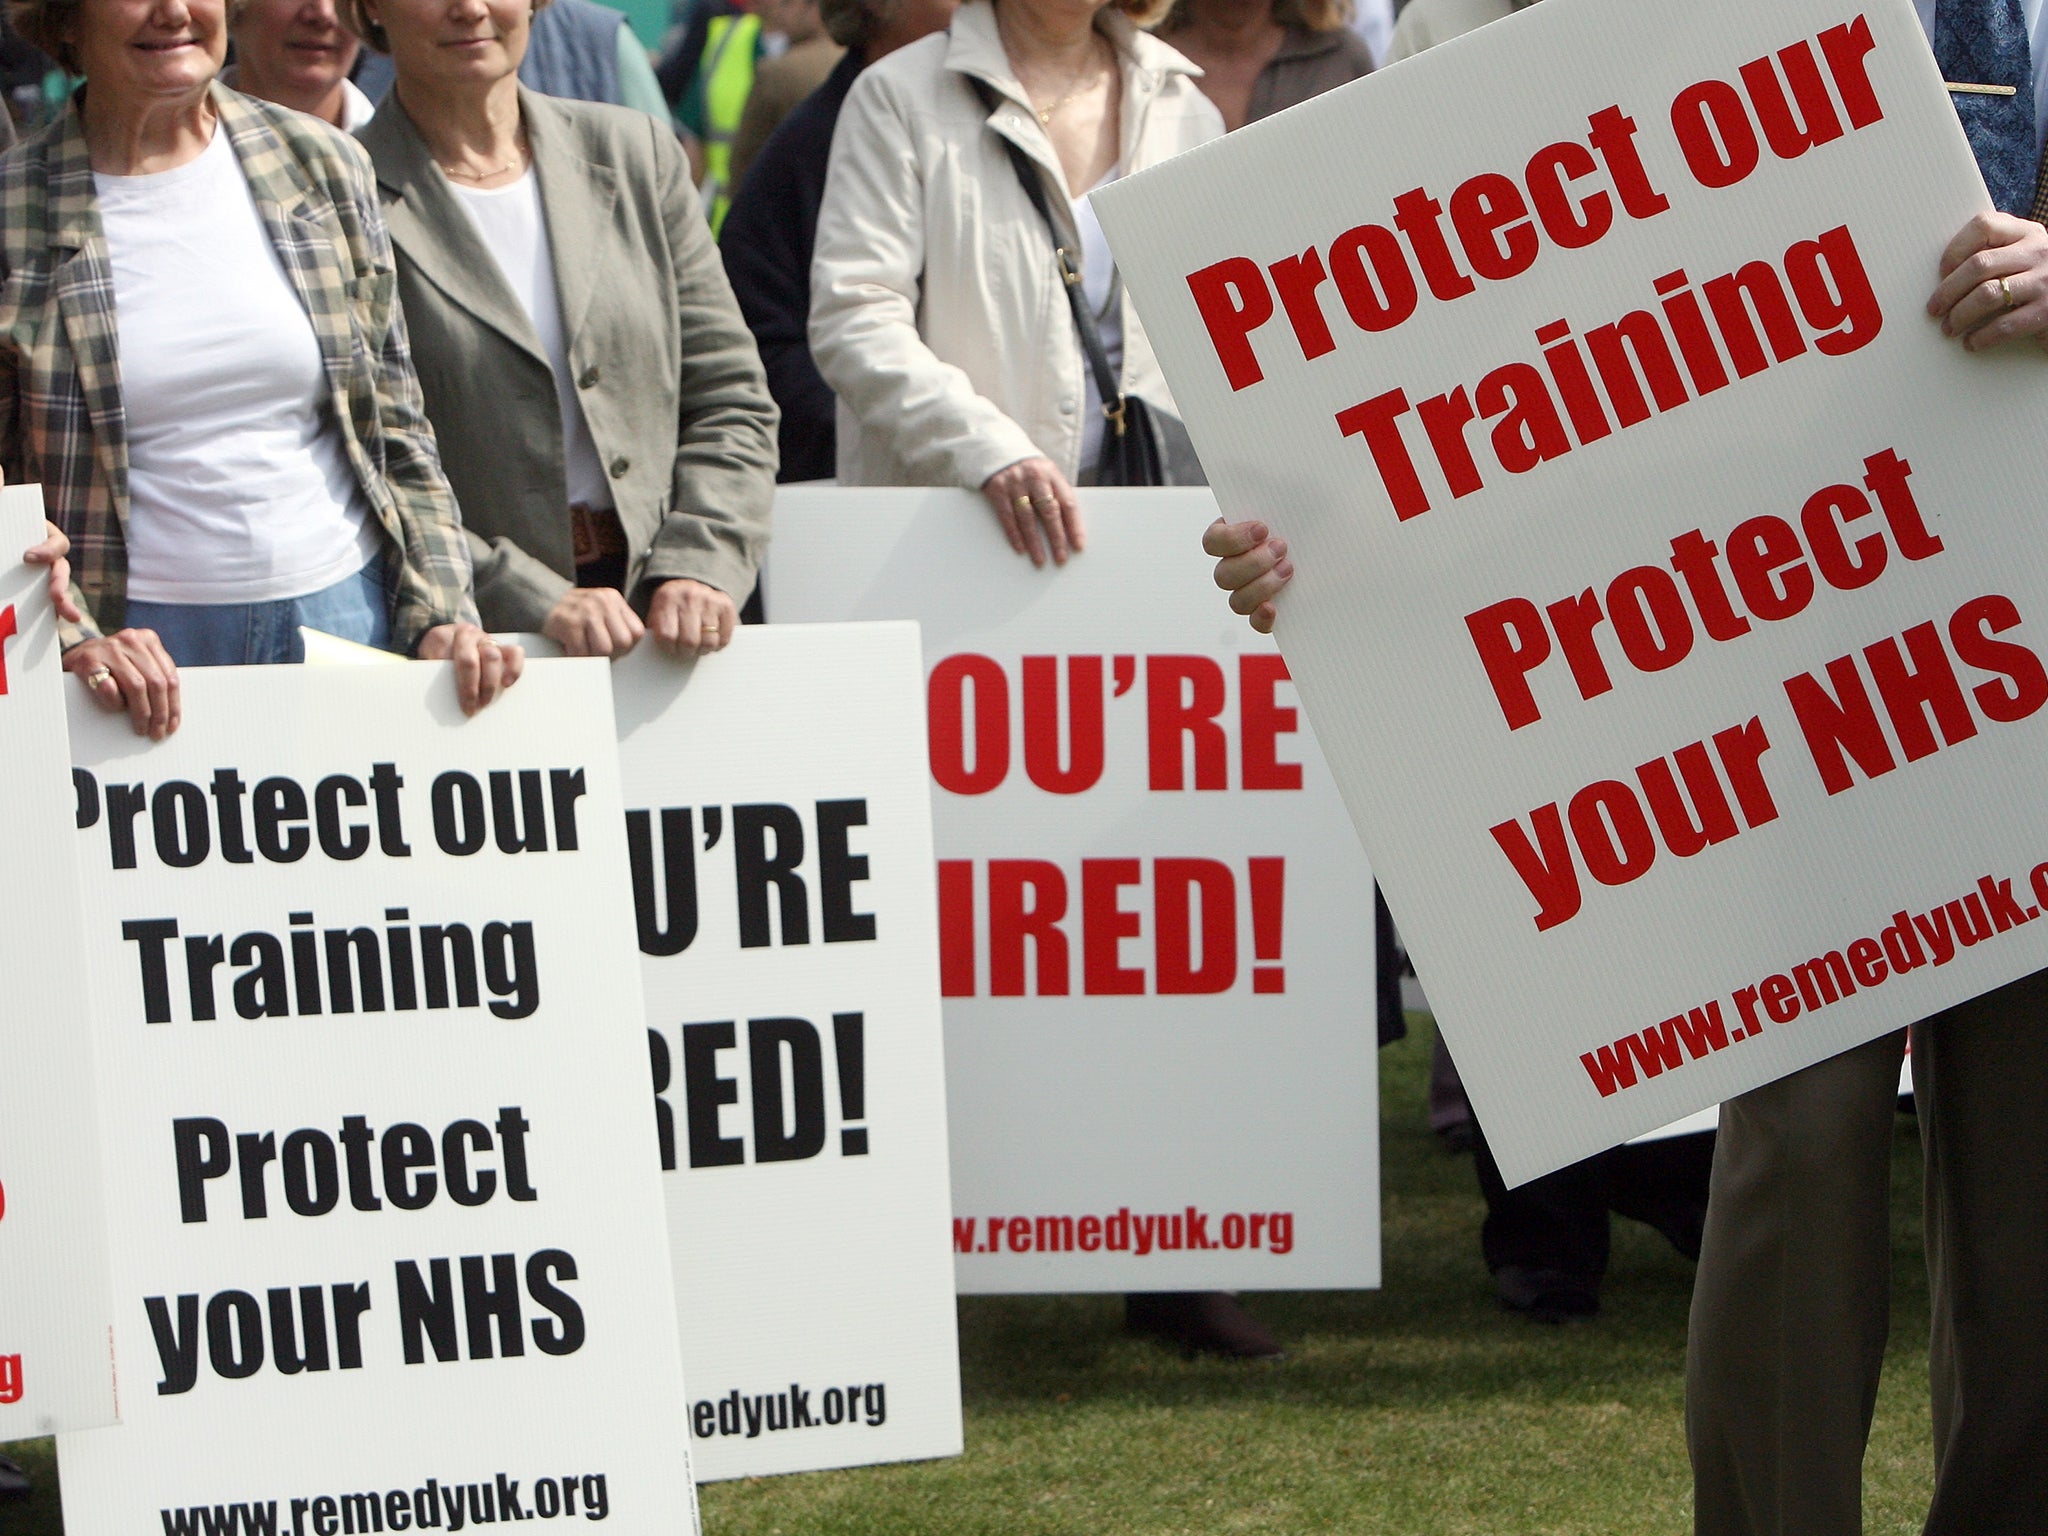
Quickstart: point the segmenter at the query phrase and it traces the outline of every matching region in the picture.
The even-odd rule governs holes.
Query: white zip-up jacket
[[[1060,163],[1004,53],[991,3],[967,0],[946,31],[879,59],[856,79],[838,121],[815,245],[809,334],[815,362],[838,396],[838,478],[842,484],[981,486],[992,474],[1027,457],[1046,456],[1076,483],[1080,476],[1086,365],[1046,227],[1020,184],[1003,140],[1015,142],[1042,168],[1064,239],[1073,241],[1069,191]],[[1127,175],[1222,134],[1221,116],[1194,82],[1200,71],[1174,50],[1107,8],[1096,23],[1117,49],[1122,76],[1120,169]],[[1128,296],[1122,303],[1124,391],[1169,411],[1173,401]],[[983,80],[999,99],[991,113],[969,81]]]

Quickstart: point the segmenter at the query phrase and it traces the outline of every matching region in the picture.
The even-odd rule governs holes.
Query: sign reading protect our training
[[[1103,220],[1225,507],[1288,538],[1300,572],[1281,607],[1280,637],[1505,1173],[1520,1181],[2034,970],[2048,960],[2048,822],[2037,787],[2048,725],[2048,571],[2038,530],[2048,373],[2034,344],[1971,357],[1926,315],[1942,249],[1987,198],[1907,0],[1548,1],[1099,194]]]
[[[972,1292],[1362,1287],[1379,1280],[1372,883],[1273,643],[1230,621],[1211,584],[1198,541],[1216,506],[1205,491],[1087,491],[1088,550],[1061,569],[1037,570],[1009,548],[983,497],[959,491],[783,490],[769,594],[777,619],[918,618],[922,626],[952,1148],[953,1232],[959,1288]]]
[[[0,924],[0,1194],[0,1442],[111,1423],[116,1416],[109,1336],[112,1319],[89,1014],[89,977],[79,933],[79,887],[65,815],[67,761],[62,690],[72,686],[61,673],[54,611],[45,592],[47,571],[22,564],[20,554],[43,537],[42,502],[37,487],[0,490],[0,844],[9,881],[6,921]]]
[[[157,746],[81,700],[72,706],[77,855],[83,872],[112,1195],[116,1337],[125,1424],[60,1440],[69,1536],[151,1531],[334,1533],[466,1526],[533,1519],[670,1531],[695,1528],[684,1393],[651,1114],[609,682],[602,662],[534,663],[516,689],[472,720],[459,714],[449,667],[187,669],[182,729]]]
[[[667,1200],[697,1476],[704,1480],[958,1454],[963,1444],[956,1334],[930,803],[923,753],[922,672],[914,624],[748,626],[716,657],[680,664],[645,642],[612,669],[662,1180]]]

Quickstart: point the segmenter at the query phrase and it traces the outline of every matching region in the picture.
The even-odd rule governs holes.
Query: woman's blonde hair
[[[370,20],[363,0],[335,0],[338,20],[375,52],[387,55],[391,52],[383,26]],[[531,0],[530,15],[536,15],[549,4],[552,0]]]
[[[1297,27],[1311,32],[1330,31],[1349,24],[1353,14],[1352,0],[1271,0],[1272,20],[1284,27]],[[1171,32],[1187,23],[1191,0],[1169,0],[1164,19],[1157,28],[1162,32]]]

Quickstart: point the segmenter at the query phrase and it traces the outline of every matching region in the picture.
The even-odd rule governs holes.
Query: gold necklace
[[[1087,90],[1091,89],[1103,79],[1103,71],[1094,67],[1100,64],[1100,53],[1094,45],[1095,40],[1091,34],[1090,55],[1082,70],[1069,82],[1069,89],[1049,106],[1041,109],[1033,102],[1033,112],[1043,126],[1049,126],[1051,117]],[[1028,85],[1026,91],[1027,98],[1030,94]]]
[[[452,166],[436,161],[445,174],[453,178],[469,181],[481,181],[506,172],[523,168],[523,158],[516,153],[513,158],[501,164],[481,169],[473,169]]]

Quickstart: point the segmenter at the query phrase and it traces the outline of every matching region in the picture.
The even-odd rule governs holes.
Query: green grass
[[[1423,1098],[1430,1037],[1424,1017],[1412,1037],[1381,1054],[1386,1278],[1383,1292],[1260,1295],[1250,1305],[1282,1335],[1290,1358],[1270,1367],[1195,1360],[1123,1336],[1115,1297],[971,1298],[960,1302],[967,1454],[954,1460],[714,1485],[703,1490],[707,1531],[719,1536],[1233,1536],[1243,1533],[1426,1533],[1430,1536],[1674,1536],[1689,1530],[1689,1484],[1681,1426],[1683,1349],[1691,1267],[1649,1231],[1619,1219],[1602,1314],[1594,1323],[1541,1329],[1499,1312],[1476,1248],[1482,1207],[1468,1159],[1444,1157],[1425,1128]],[[1919,1244],[1919,1156],[1910,1121],[1902,1121],[1894,1161],[1894,1329],[1866,1473],[1866,1527],[1871,1536],[1918,1532],[1931,1486],[1925,1351],[1927,1302]],[[37,1502],[0,1511],[6,1536],[59,1536],[48,1443],[30,1443],[24,1460],[39,1475]]]

